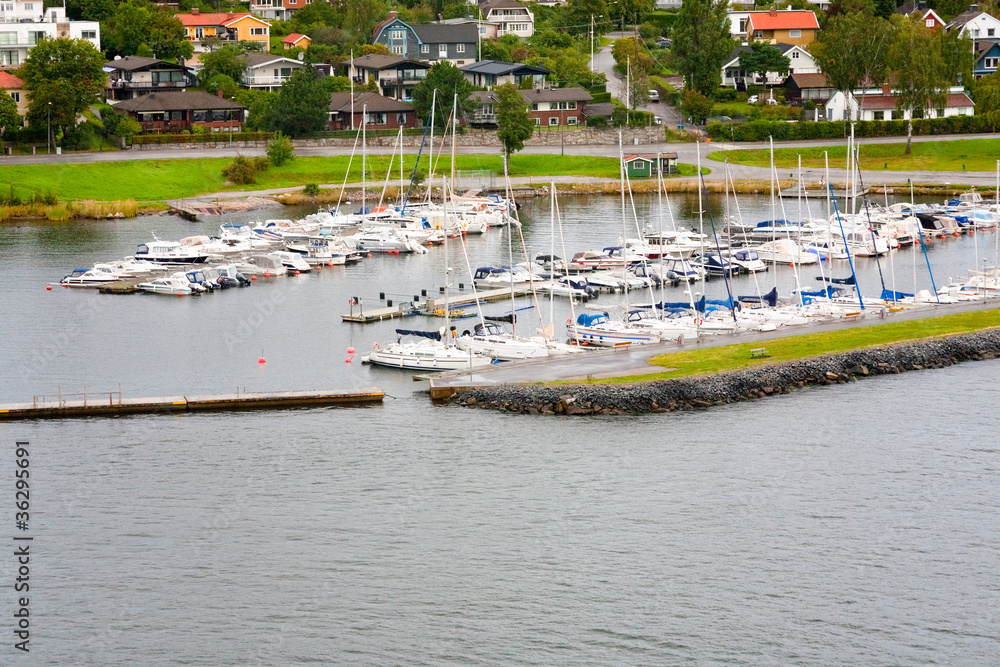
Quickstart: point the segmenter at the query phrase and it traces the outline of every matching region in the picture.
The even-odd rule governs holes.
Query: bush
[[[280,166],[294,159],[294,149],[290,139],[279,131],[267,142],[266,151],[267,157],[273,166]]]
[[[306,196],[315,197],[319,195],[320,191],[318,184],[313,183],[309,183],[304,186],[302,191]]]
[[[230,183],[239,185],[255,183],[257,175],[268,168],[269,163],[267,157],[246,157],[239,154],[234,161],[221,170],[223,175]]]
[[[715,140],[755,142],[764,141],[770,136],[775,140],[799,140],[843,138],[849,134],[849,123],[844,121],[792,122],[761,120],[753,120],[746,123],[734,125],[712,122],[707,125],[708,136]],[[989,133],[993,130],[984,116],[954,116],[941,119],[917,119],[913,121],[913,136],[984,133]],[[855,135],[860,138],[885,137],[905,137],[907,133],[907,121],[903,120],[887,121],[859,121],[855,123]]]
[[[720,88],[714,96],[716,101],[721,102],[732,102],[737,100],[739,93],[735,88]]]

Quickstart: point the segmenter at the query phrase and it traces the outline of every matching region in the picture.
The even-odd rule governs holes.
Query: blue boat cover
[[[745,303],[764,303],[773,308],[777,302],[778,296],[776,286],[770,292],[760,297],[754,295],[748,296],[739,296],[738,300]]]
[[[854,276],[846,278],[836,278],[821,276],[817,276],[815,280],[822,281],[826,281],[834,284],[847,285],[854,285],[856,284]]]
[[[881,299],[885,301],[897,301],[905,297],[913,297],[913,294],[890,290],[888,289],[884,289],[881,295]]]
[[[441,340],[441,336],[439,332],[409,330],[401,329],[395,329],[396,333],[400,335],[409,335],[437,340]]]
[[[608,319],[607,315],[602,313],[598,314],[592,314],[582,313],[577,318],[577,323],[578,325],[587,327],[592,326],[606,322]]]

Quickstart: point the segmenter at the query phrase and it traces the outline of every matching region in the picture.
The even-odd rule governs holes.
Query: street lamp
[[[50,100],[47,105],[47,156],[51,151],[51,108],[52,104]]]

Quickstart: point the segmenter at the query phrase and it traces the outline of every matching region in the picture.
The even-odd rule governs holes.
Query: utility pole
[[[353,62],[353,48],[351,51],[351,58],[349,70],[350,92],[351,103],[350,116],[350,128],[353,132],[355,128],[354,123],[354,78],[355,66]]]
[[[591,68],[592,72],[596,71],[596,66],[594,62],[594,16],[592,13],[590,16],[590,32],[591,54]]]

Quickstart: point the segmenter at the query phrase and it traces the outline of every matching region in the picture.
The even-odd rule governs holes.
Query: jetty
[[[349,313],[340,315],[343,321],[357,323],[369,323],[402,317],[418,313],[429,315],[439,314],[443,317],[445,307],[450,310],[475,304],[477,300],[481,303],[496,302],[511,298],[512,293],[510,288],[480,291],[475,293],[450,296],[433,299],[427,299],[423,304],[407,301],[383,307],[371,309],[366,309],[359,305],[356,311],[353,305]],[[514,288],[513,297],[520,297],[530,294],[530,290],[526,288]]]
[[[123,398],[121,391],[75,394],[59,394],[55,396],[36,396],[30,403],[0,404],[0,421],[32,419],[56,419],[76,417],[103,417],[136,414],[220,411],[267,410],[306,407],[316,407],[381,403],[385,394],[379,388],[370,387],[347,391],[312,391],[238,392],[231,394],[205,395],[185,395],[137,398]]]

